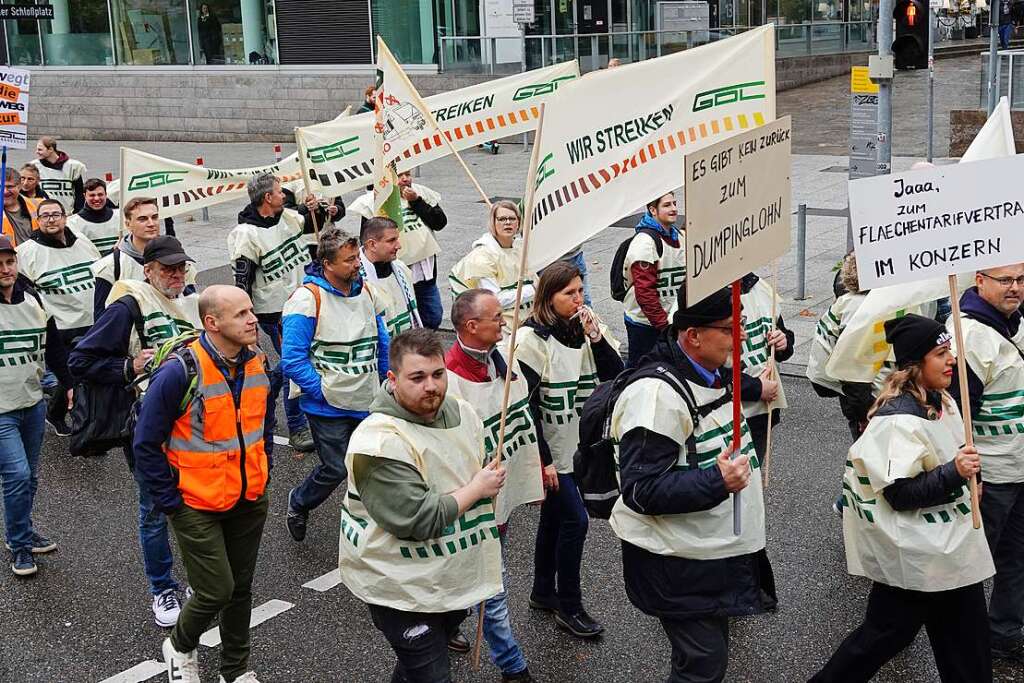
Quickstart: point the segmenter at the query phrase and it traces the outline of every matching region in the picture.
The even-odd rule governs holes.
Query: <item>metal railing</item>
[[[753,27],[736,26],[682,31],[618,31],[590,34],[571,33],[514,37],[480,36],[439,36],[438,66],[440,72],[507,74],[541,67],[578,58],[582,72],[603,68],[611,58],[634,62],[677,52],[742,33]],[[875,22],[866,20],[849,22],[821,22],[775,25],[776,56],[785,57],[870,51],[875,49]]]
[[[995,101],[998,101],[1001,96],[1005,95],[1009,102],[1011,109],[1024,109],[1024,50],[1020,49],[1012,50],[999,50],[996,77],[997,89]],[[981,64],[981,72],[979,102],[979,108],[986,111],[988,107],[989,58],[990,52],[986,50],[980,54]]]

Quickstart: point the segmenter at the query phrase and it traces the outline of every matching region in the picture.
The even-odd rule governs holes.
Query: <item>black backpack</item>
[[[589,516],[598,519],[608,519],[620,494],[615,456],[616,441],[611,432],[611,423],[615,402],[629,384],[642,378],[657,378],[669,384],[686,403],[695,428],[700,419],[732,400],[731,392],[727,391],[720,397],[707,405],[697,406],[696,400],[684,379],[671,367],[658,361],[635,368],[625,370],[612,381],[601,384],[585,402],[579,422],[579,445],[574,457],[574,475]],[[695,436],[692,432],[686,442],[688,466],[693,469],[699,467]]]
[[[650,236],[655,242],[658,258],[662,256],[664,247],[661,235],[657,230],[650,228],[641,228],[633,235],[620,243],[613,258],[610,274],[610,286],[612,298],[617,301],[624,301],[628,289],[623,272],[627,252],[633,239],[637,234],[644,233]]]

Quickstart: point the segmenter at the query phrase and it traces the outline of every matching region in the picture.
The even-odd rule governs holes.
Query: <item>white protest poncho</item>
[[[41,382],[44,372],[47,322],[50,316],[31,293],[25,292],[23,301],[18,304],[0,304],[0,385],[4,386],[0,394],[0,414],[31,407],[43,399]]]
[[[835,350],[837,341],[856,311],[866,299],[867,293],[847,294],[840,296],[826,311],[819,320],[810,347],[808,361],[805,373],[808,379],[839,394],[844,394],[841,380],[830,375],[826,369]],[[886,379],[892,372],[894,365],[893,355],[890,349],[890,360],[883,363],[873,381],[873,395],[877,396]]]
[[[108,298],[108,304],[127,296],[132,297],[137,303],[142,316],[144,334],[146,338],[146,348],[157,348],[164,342],[188,331],[202,329],[198,308],[198,294],[194,293],[174,299],[169,299],[147,282],[132,280],[122,280],[114,285]],[[136,356],[144,346],[134,330],[129,343],[129,355]]]
[[[505,486],[497,497],[497,523],[505,524],[515,506],[544,499],[541,462],[535,425],[529,409],[528,387],[517,362],[513,369],[515,378],[511,385],[505,431],[503,465],[507,471]],[[483,420],[484,445],[487,462],[494,458],[498,445],[502,401],[504,390],[503,376],[489,382],[474,382],[448,371],[448,393],[469,403]]]
[[[398,539],[377,525],[367,511],[350,476],[341,514],[339,562],[342,581],[356,597],[365,602],[408,612],[436,613],[468,608],[502,591],[500,540],[491,498],[481,499],[455,521],[441,537],[424,541]],[[435,492],[446,494],[467,485],[485,461],[480,419],[468,403],[459,400],[460,424],[451,429],[430,428],[379,413],[372,414],[355,429],[349,442],[346,465],[350,473],[354,454],[391,459],[412,465]]]
[[[965,348],[965,360],[985,386],[979,413],[973,418],[975,446],[981,455],[984,481],[994,483],[1024,483],[1024,360],[1017,346],[984,323],[962,316],[962,331]],[[953,331],[953,320],[947,320],[947,329]],[[954,334],[953,351],[957,352]]]
[[[746,374],[756,378],[767,369],[770,356],[770,348],[767,342],[767,336],[774,327],[772,316],[772,301],[774,297],[778,303],[777,295],[769,284],[763,280],[758,280],[748,293],[741,295],[743,314],[746,318],[745,328],[748,339],[741,344],[741,367]],[[743,401],[742,406],[744,417],[748,418],[768,413],[768,403],[761,401]],[[773,405],[773,409],[784,409],[788,407],[780,375],[776,374],[779,384],[778,396]],[[776,304],[776,315],[779,308]],[[731,362],[727,364],[731,368]]]
[[[91,326],[93,322],[95,281],[90,266],[99,259],[99,253],[89,240],[83,237],[76,237],[73,244],[64,248],[53,248],[32,240],[20,244],[16,249],[19,263],[19,271],[32,281],[34,287],[41,297],[45,307],[53,316],[58,329],[65,330]]]
[[[117,268],[119,277],[115,278],[114,250],[92,265],[92,271],[96,279],[101,279],[111,283],[127,281],[145,281],[146,277],[143,264],[139,263],[136,259],[124,252],[120,252],[117,256],[118,263]],[[186,285],[195,285],[197,274],[194,264],[187,262],[185,280]],[[105,302],[107,306],[115,300],[110,294]]]
[[[466,290],[476,288],[483,288],[493,290],[501,303],[506,324],[511,330],[521,258],[521,239],[517,237],[510,248],[504,249],[491,234],[487,233],[475,241],[470,252],[452,267],[449,278],[453,299]],[[534,274],[526,273],[523,279],[523,287],[520,306],[520,321],[526,320],[532,308],[534,293]]]
[[[304,220],[295,210],[285,209],[276,225],[268,228],[243,223],[234,228],[228,236],[229,257],[232,262],[243,256],[257,264],[257,270],[252,289],[254,312],[259,314],[280,312],[289,296],[302,284],[305,265],[311,261],[303,236]]]
[[[401,248],[397,257],[410,266],[435,256],[441,252],[433,231],[421,220],[406,200],[401,198],[402,222],[400,229],[400,238]],[[359,197],[349,206],[350,210],[368,219],[373,217],[373,193],[369,192]],[[411,189],[432,208],[440,203],[440,195],[427,187],[413,183]]]
[[[908,511],[893,511],[882,491],[898,479],[912,478],[952,460],[964,440],[964,425],[951,398],[946,394],[946,408],[937,421],[909,414],[877,415],[870,420],[866,431],[850,449],[843,480],[843,496],[848,508],[842,518],[848,571],[887,585],[910,590],[931,592],[949,590],[973,584],[992,576],[995,572],[984,531],[972,529],[971,502],[966,483],[945,504]]]
[[[745,419],[741,428],[741,453],[749,456],[753,472],[740,498],[742,524],[740,537],[733,534],[733,504],[731,496],[710,510],[681,514],[641,515],[628,508],[620,498],[615,504],[609,521],[617,537],[655,554],[702,560],[721,559],[759,551],[765,547],[765,520],[760,467]],[[733,427],[731,402],[727,402],[700,419],[695,431],[689,409],[675,390],[662,380],[647,377],[630,384],[618,398],[612,416],[612,433],[618,441],[631,430],[640,427],[670,438],[681,446],[675,469],[688,470],[686,439],[694,434],[699,469],[717,467],[716,458],[724,451],[730,451]],[[711,388],[687,381],[698,405],[709,405],[722,397],[727,390]]]
[[[67,159],[59,170],[47,167],[40,160],[36,159],[29,162],[37,168],[40,177],[39,188],[50,198],[60,202],[69,216],[74,213],[75,196],[74,181],[84,178],[86,167],[82,162],[72,159]]]
[[[422,327],[415,295],[411,271],[404,263],[396,259],[390,263],[392,272],[388,277],[381,279],[377,277],[373,263],[368,260],[364,252],[360,250],[362,264],[361,271],[364,280],[371,288],[383,307],[384,322],[391,338],[410,329]]]
[[[579,444],[579,418],[586,400],[596,388],[599,382],[596,364],[590,343],[586,341],[578,349],[565,346],[551,335],[546,339],[541,338],[532,327],[524,326],[517,333],[517,360],[530,368],[540,376],[540,401],[543,424],[539,426],[550,448],[553,462],[559,474],[573,473],[573,458]],[[617,351],[620,344],[611,337],[606,327],[601,325],[601,333]]]
[[[650,235],[638,232],[631,241],[623,265],[623,277],[628,289],[623,302],[625,314],[630,321],[638,324],[652,326],[638,304],[633,286],[633,279],[630,270],[633,263],[644,262],[655,264],[658,270],[656,287],[662,308],[667,312],[671,311],[678,301],[678,292],[685,280],[685,250],[683,246],[684,233],[680,232],[680,247],[674,247],[662,240],[663,251],[662,256],[658,257],[656,244]]]
[[[375,300],[370,289],[364,287],[356,296],[339,296],[321,289],[319,318],[315,298],[308,286],[300,286],[284,305],[283,316],[295,314],[317,319],[310,350],[310,359],[321,379],[321,389],[327,402],[335,408],[357,411],[367,411],[381,382],[378,376],[378,330],[375,315],[382,313],[381,303]]]
[[[71,229],[77,234],[85,237],[93,243],[102,256],[107,256],[118,242],[121,219],[120,209],[114,209],[111,218],[104,222],[95,223],[87,221],[79,214],[69,215],[66,221],[66,227]]]

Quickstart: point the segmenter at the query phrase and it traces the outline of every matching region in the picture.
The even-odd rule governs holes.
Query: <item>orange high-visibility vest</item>
[[[193,354],[198,368],[194,396],[185,411],[175,422],[169,439],[164,448],[169,462],[178,472],[178,486],[185,504],[195,509],[216,512],[230,510],[243,496],[247,500],[256,500],[264,493],[268,477],[268,460],[264,446],[264,424],[270,387],[262,353],[258,353],[244,365],[244,381],[239,402],[236,406],[228,381],[197,338],[184,352]]]
[[[2,227],[0,231],[11,240],[12,245],[17,246],[18,242],[15,232],[13,223],[9,218],[6,210],[3,210]],[[33,231],[38,229],[37,209],[39,200],[35,200],[25,197],[21,197],[25,202],[31,217],[31,227]]]

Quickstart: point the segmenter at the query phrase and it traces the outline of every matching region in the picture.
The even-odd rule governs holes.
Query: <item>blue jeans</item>
[[[637,324],[628,320],[624,320],[627,334],[628,352],[626,367],[631,368],[636,367],[642,357],[652,350],[660,334],[659,330],[652,326]]]
[[[267,324],[261,321],[260,326],[270,339],[273,346],[279,357],[278,362],[272,372],[272,382],[276,382],[276,386],[281,387],[281,393],[284,398],[284,403],[288,432],[292,435],[306,426],[306,418],[300,407],[298,398],[292,399],[288,397],[288,384],[281,369],[280,356],[282,348],[282,326],[279,320],[275,325]]]
[[[580,583],[580,570],[584,545],[589,523],[587,514],[573,475],[558,473],[559,491],[548,491],[542,506],[535,547],[535,569],[532,595],[542,599],[557,596],[561,610],[570,616],[582,610],[582,599]]]
[[[309,414],[308,419],[316,449],[321,461],[295,490],[291,497],[291,505],[300,512],[307,512],[321,505],[347,477],[347,470],[344,461],[351,435],[361,420],[349,417],[326,417]]]
[[[503,590],[494,596],[486,600],[484,614],[483,634],[487,641],[492,662],[505,674],[518,674],[527,668],[527,663],[520,646],[513,635],[508,607],[506,590]],[[507,588],[507,573],[505,561],[507,532],[500,535],[503,585]]]
[[[0,414],[0,479],[2,483],[5,523],[6,542],[14,551],[31,547],[33,528],[31,513],[35,494],[38,487],[37,469],[44,428],[46,401],[41,401],[33,406]]]
[[[1001,49],[1008,49],[1010,46],[1010,41],[1012,37],[1014,29],[1014,25],[1011,23],[999,25],[998,30],[1000,45]]]
[[[155,509],[153,500],[148,490],[136,477],[139,499],[138,515],[139,525],[139,540],[143,555],[144,566],[151,593],[155,596],[167,590],[178,590],[179,586],[172,576],[173,561],[167,516]]]
[[[443,308],[438,288],[435,280],[417,282],[413,285],[418,311],[424,327],[437,330],[443,319]]]

